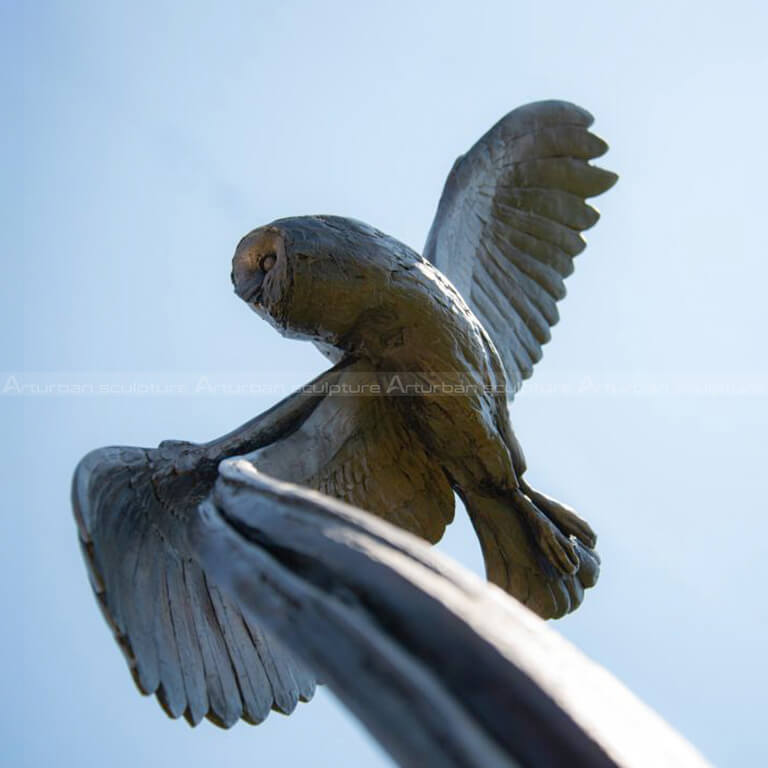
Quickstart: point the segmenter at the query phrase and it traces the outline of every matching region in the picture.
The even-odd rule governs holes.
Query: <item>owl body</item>
[[[439,270],[406,245],[359,221],[333,216],[283,218],[252,232],[242,240],[235,255],[233,272],[238,293],[248,301],[247,278],[250,267],[274,252],[277,260],[264,276],[257,301],[248,303],[286,336],[314,341],[335,360],[345,357],[359,361],[357,379],[377,380],[381,396],[387,398],[389,413],[408,424],[453,485],[477,488],[516,488],[515,463],[523,465],[522,454],[510,426],[506,403],[506,380],[501,360],[485,329],[450,281]]]
[[[409,290],[402,290],[401,315],[405,344],[391,351],[390,395],[401,381],[404,388],[413,383],[410,420],[456,486],[516,488],[515,463],[519,452],[519,464],[523,465],[522,455],[510,425],[506,403],[507,381],[499,355],[483,326],[452,284],[432,265],[419,257],[420,261],[401,279],[409,284]]]

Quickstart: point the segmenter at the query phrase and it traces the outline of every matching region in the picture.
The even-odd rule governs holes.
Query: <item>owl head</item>
[[[285,336],[313,340],[318,346],[346,350],[367,326],[380,325],[396,315],[397,290],[393,290],[392,275],[420,257],[402,244],[366,224],[346,218],[326,216],[306,216],[281,219],[252,231],[239,242],[233,258],[232,279],[236,294]]]

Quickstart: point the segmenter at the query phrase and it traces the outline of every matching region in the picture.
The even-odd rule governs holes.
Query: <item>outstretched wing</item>
[[[300,700],[309,700],[315,691],[315,676],[273,637],[245,619],[236,605],[227,598],[193,558],[188,536],[198,503],[209,493],[218,475],[218,464],[224,458],[245,453],[294,432],[322,401],[323,395],[302,393],[293,395],[239,429],[209,444],[165,442],[156,449],[117,447],[94,450],[79,463],[73,482],[73,505],[92,585],[105,615],[127,657],[137,685],[144,694],[155,693],[170,717],[185,716],[193,726],[205,717],[226,728],[241,718],[253,723],[261,722],[272,708],[289,714]],[[332,383],[343,364],[322,375],[313,385]]]
[[[544,101],[523,106],[507,114],[464,155],[458,158],[448,176],[423,254],[451,280],[486,327],[503,361],[510,385],[515,392],[542,356],[542,347],[550,338],[550,329],[559,319],[556,302],[565,296],[564,280],[573,270],[573,258],[586,247],[580,233],[595,224],[600,215],[584,200],[608,190],[618,178],[614,173],[596,167],[587,162],[608,150],[604,141],[587,131],[594,118],[584,109],[563,101]]]

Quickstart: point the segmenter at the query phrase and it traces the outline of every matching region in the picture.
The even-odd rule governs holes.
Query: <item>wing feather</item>
[[[161,683],[158,697],[169,715],[174,718],[180,717],[187,708],[187,700],[183,669],[172,616],[172,596],[168,584],[168,567],[169,553],[163,553],[154,564],[154,582],[156,586],[155,598],[157,611],[155,624],[156,630],[156,647],[158,652],[159,674]]]
[[[215,587],[211,587],[209,591],[217,619],[231,660],[242,702],[242,717],[252,724],[258,724],[266,718],[273,703],[272,687],[252,639],[245,625],[244,620],[237,608]]]
[[[184,576],[184,564],[176,558],[166,555],[166,580],[177,648],[187,704],[184,714],[192,725],[196,725],[204,718],[210,707],[209,703],[202,656],[200,649]]]
[[[196,564],[192,563],[185,570],[188,597],[191,606],[193,622],[200,645],[204,671],[210,706],[208,717],[223,727],[231,727],[242,715],[242,707],[231,661],[213,605],[204,574]]]

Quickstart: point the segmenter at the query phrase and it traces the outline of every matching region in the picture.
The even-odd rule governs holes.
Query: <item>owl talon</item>
[[[574,542],[560,530],[548,517],[545,513],[538,508],[528,496],[519,489],[514,493],[515,505],[527,521],[531,532],[541,554],[554,568],[567,575],[575,574],[579,570],[580,560]]]
[[[565,574],[576,574],[580,564],[579,558],[573,543],[568,539],[548,521],[535,531],[536,538],[542,552],[553,565]]]
[[[567,537],[573,536],[588,549],[594,549],[597,542],[597,535],[586,520],[582,518],[572,509],[550,497],[533,489],[521,477],[520,482],[521,490],[535,505]]]

